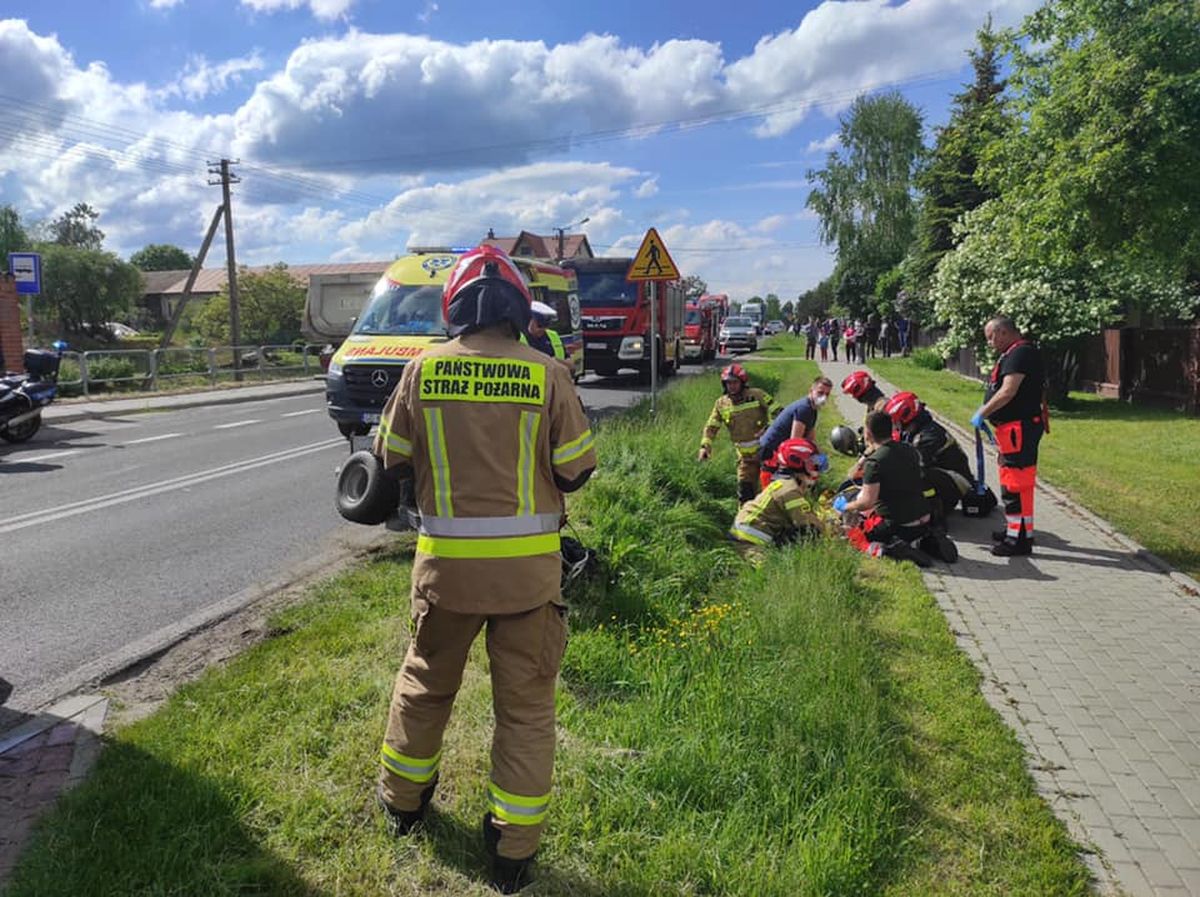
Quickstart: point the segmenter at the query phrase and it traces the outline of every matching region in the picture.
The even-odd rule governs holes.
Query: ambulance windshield
[[[383,278],[375,290],[368,304],[353,329],[353,333],[363,335],[445,335],[445,328],[442,316],[442,287],[438,285],[427,285],[415,286],[399,284]]]

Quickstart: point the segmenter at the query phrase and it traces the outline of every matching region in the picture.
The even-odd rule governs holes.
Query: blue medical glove
[[[986,426],[982,412],[982,407],[981,405],[970,419],[970,422],[975,429],[980,429]]]
[[[821,453],[814,456],[814,460],[817,465],[819,471],[823,472],[828,470],[829,464],[827,454]]]
[[[833,509],[839,513],[844,513],[849,502],[847,496],[843,495],[838,495],[834,500],[832,504]]]

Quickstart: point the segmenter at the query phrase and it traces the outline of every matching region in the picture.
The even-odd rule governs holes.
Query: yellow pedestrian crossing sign
[[[627,281],[666,281],[682,279],[680,274],[655,228],[651,227],[646,234],[635,258],[627,274]]]

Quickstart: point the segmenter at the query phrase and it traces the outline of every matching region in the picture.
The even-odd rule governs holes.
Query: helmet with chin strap
[[[794,475],[815,478],[828,467],[828,461],[811,441],[801,438],[785,439],[779,446],[774,456],[774,466],[776,470],[789,472]]]
[[[747,385],[749,380],[748,373],[742,365],[734,363],[725,367],[721,372],[720,378],[723,385],[728,382],[733,381],[740,381],[743,387]]]
[[[906,391],[896,393],[886,403],[884,410],[898,427],[905,427],[916,418],[921,408],[921,404],[917,396],[911,392]]]
[[[875,385],[874,380],[866,370],[857,370],[848,375],[842,382],[841,386],[843,393],[847,394],[856,399],[860,398]]]
[[[455,336],[505,321],[513,325],[515,334],[525,331],[530,318],[532,297],[525,279],[516,265],[502,249],[488,245],[482,245],[463,254],[450,272],[443,291],[443,313],[451,335]]]

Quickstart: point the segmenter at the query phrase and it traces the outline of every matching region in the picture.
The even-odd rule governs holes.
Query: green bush
[[[137,376],[139,372],[134,362],[130,359],[117,357],[104,357],[88,361],[88,378],[90,383],[115,380],[120,381]]]
[[[934,350],[925,348],[914,350],[911,356],[913,363],[918,366],[926,369],[936,371],[944,369],[945,365],[945,361],[943,357]]]

